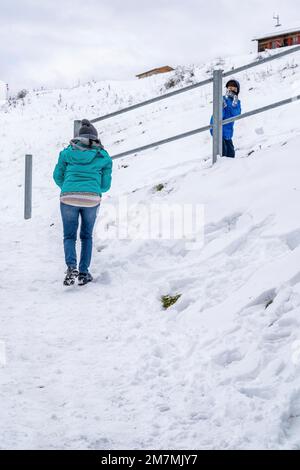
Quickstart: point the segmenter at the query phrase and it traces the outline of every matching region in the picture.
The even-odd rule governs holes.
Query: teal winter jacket
[[[96,148],[92,147],[80,148],[70,145],[60,152],[58,162],[55,167],[53,174],[54,181],[61,188],[61,192],[93,192],[101,195],[103,193],[109,190],[111,185],[112,164],[112,160],[108,153],[102,148]]]

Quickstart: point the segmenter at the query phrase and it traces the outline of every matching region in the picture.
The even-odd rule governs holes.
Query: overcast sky
[[[7,82],[12,90],[44,86],[68,86],[91,79],[121,79],[132,78],[135,74],[158,66],[194,63],[224,55],[234,55],[255,50],[255,44],[250,41],[257,32],[269,32],[275,23],[272,19],[273,13],[280,12],[282,25],[287,27],[298,19],[300,24],[300,4],[298,0],[138,0],[0,0],[0,80]]]

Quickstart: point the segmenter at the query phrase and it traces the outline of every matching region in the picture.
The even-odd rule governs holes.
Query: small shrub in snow
[[[194,83],[192,79],[195,75],[194,71],[194,67],[190,66],[191,67],[186,67],[180,66],[175,69],[174,75],[165,83],[165,88],[168,89],[172,88],[180,84],[186,85]]]
[[[159,184],[154,187],[154,191],[159,192],[163,190],[164,188],[164,184]]]
[[[178,294],[174,296],[168,295],[161,296],[161,299],[162,305],[165,310],[169,308],[175,304],[179,299],[181,296],[181,294]]]
[[[28,90],[24,89],[23,89],[19,91],[16,96],[16,99],[24,99],[28,93]]]
[[[176,82],[175,78],[171,78],[166,82],[165,87],[167,89],[169,89],[175,87],[177,83]]]

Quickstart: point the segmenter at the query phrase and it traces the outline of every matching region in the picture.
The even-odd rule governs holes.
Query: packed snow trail
[[[240,123],[237,131],[238,159],[222,159],[211,169],[209,162],[211,143],[209,135],[189,139],[115,162],[112,190],[103,200],[95,232],[93,263],[91,269],[96,281],[84,287],[63,287],[64,263],[58,189],[51,180],[58,154],[71,132],[71,119],[92,111],[85,104],[88,91],[95,98],[99,84],[61,93],[66,109],[55,103],[57,91],[31,96],[25,106],[0,114],[5,135],[1,141],[0,171],[4,177],[0,204],[3,222],[0,243],[2,266],[0,339],[6,346],[6,364],[0,365],[1,383],[1,449],[182,449],[270,449],[300,448],[300,356],[299,335],[300,283],[299,158],[300,134],[295,116],[300,111],[296,103],[277,113]],[[129,203],[199,203],[205,206],[205,247],[190,251],[183,241],[127,241],[105,239],[104,208],[110,203],[117,205],[120,196],[126,196]],[[127,135],[127,141],[113,145],[135,146],[135,132],[162,132],[157,122],[157,111],[163,107],[156,107],[102,128],[103,138],[116,142]],[[287,69],[285,81],[280,70],[268,70],[259,77],[253,107],[264,98],[274,102],[275,92],[283,95],[299,78],[298,68]],[[34,155],[34,176],[33,218],[27,222],[22,219],[23,189],[23,155],[30,152]],[[203,109],[181,97],[182,115],[174,114],[173,133],[182,126],[183,115],[191,117],[183,124],[190,129],[195,115],[206,119],[208,98],[202,94]],[[161,306],[160,295],[182,293],[176,305],[165,312]],[[141,88],[160,84],[155,80],[142,84],[126,84],[122,97],[135,88],[137,101],[143,98]],[[106,103],[105,85],[99,102]],[[165,185],[161,192],[153,190],[158,183]],[[250,86],[255,79],[255,73],[248,75]]]
[[[267,235],[274,227],[269,218],[255,224],[249,215],[234,213],[231,218],[206,227],[210,242],[203,254],[185,251],[183,243],[132,242],[130,250],[125,242],[115,242],[98,252],[95,244],[94,262],[95,282],[87,286],[66,288],[62,287],[63,257],[58,204],[56,200],[48,216],[8,225],[5,232],[4,247],[10,258],[4,265],[5,276],[1,288],[5,293],[4,310],[9,316],[2,320],[2,337],[7,346],[7,362],[2,387],[2,448],[190,448],[283,448],[295,440],[296,449],[299,443],[292,430],[296,426],[299,397],[299,366],[292,363],[291,341],[298,338],[300,294],[300,236]],[[183,296],[176,307],[166,312],[161,310],[159,297],[163,292],[182,292]],[[228,160],[219,163],[211,182],[217,183],[218,172],[222,172],[222,186],[218,195],[224,199],[222,191],[232,179]],[[243,172],[249,161],[236,160],[234,164]],[[251,161],[254,172],[260,162]],[[265,310],[268,300],[275,301]],[[295,150],[300,143],[298,138],[294,143]],[[198,174],[194,173],[189,177],[197,179]],[[285,158],[279,154],[277,160]]]

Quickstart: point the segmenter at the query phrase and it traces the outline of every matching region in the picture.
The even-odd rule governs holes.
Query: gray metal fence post
[[[24,217],[26,220],[31,218],[32,210],[32,155],[25,155],[25,176],[24,197]]]
[[[78,136],[79,134],[79,130],[81,126],[81,120],[75,120],[74,123],[74,138]]]
[[[217,155],[222,156],[222,146],[223,148],[222,139],[222,131],[223,109],[223,101],[222,88],[223,70],[219,69],[213,71],[213,164],[217,163]]]

